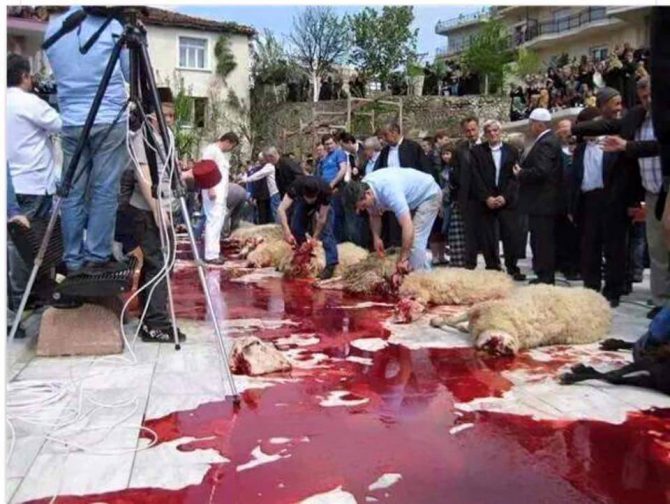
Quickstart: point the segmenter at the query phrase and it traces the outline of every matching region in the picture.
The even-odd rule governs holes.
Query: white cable
[[[50,428],[54,430],[45,435],[45,439],[68,447],[68,454],[72,448],[83,452],[109,455],[135,452],[147,449],[155,445],[158,437],[154,431],[141,425],[128,425],[124,423],[138,410],[139,402],[137,396],[131,399],[111,404],[106,404],[87,395],[84,383],[88,379],[112,372],[118,372],[119,368],[115,367],[105,371],[86,375],[78,379],[74,378],[70,367],[70,380],[54,380],[50,381],[32,380],[23,380],[9,383],[7,389],[7,414],[6,419],[10,433],[10,446],[7,457],[8,464],[13,454],[16,443],[15,421],[30,425]],[[90,362],[90,371],[99,363],[114,360],[133,366],[138,362],[133,347],[147,311],[148,301],[146,304],[132,342],[128,341],[123,321],[130,304],[143,290],[151,287],[148,297],[149,302],[157,285],[168,276],[177,256],[171,251],[176,245],[176,234],[171,216],[160,230],[164,237],[172,236],[175,240],[169,241],[163,251],[164,259],[164,266],[154,278],[131,295],[124,305],[120,319],[122,338],[132,357],[116,356],[95,359]],[[95,448],[112,430],[119,429],[132,429],[147,433],[151,439],[145,446],[120,449],[109,449],[103,450]],[[116,409],[130,406],[133,406],[128,414],[118,421],[110,425],[79,428],[74,428],[102,409]],[[64,435],[68,430],[72,430],[71,435],[103,430],[104,436],[92,443],[80,443],[65,439]],[[172,176],[175,163],[168,163],[174,147],[174,138],[170,132],[170,143],[167,157],[160,171],[161,177],[165,176],[166,171]],[[162,191],[158,191],[161,212],[164,208]],[[130,147],[129,154],[135,166],[139,164]],[[73,401],[75,406],[57,407],[65,401]],[[84,405],[88,402],[95,406],[84,414]],[[55,501],[60,490],[60,485],[51,502]],[[129,132],[125,143],[129,147]],[[169,202],[173,199],[170,193]]]

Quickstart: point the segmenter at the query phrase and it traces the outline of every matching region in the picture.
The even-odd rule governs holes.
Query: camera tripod
[[[88,167],[82,167],[81,172],[75,177],[78,165],[94,124],[97,114],[124,47],[129,50],[130,76],[130,95],[124,109],[133,104],[143,123],[147,145],[147,161],[149,166],[154,198],[160,193],[161,175],[153,152],[157,153],[164,166],[170,169],[171,177],[170,181],[174,197],[178,199],[181,213],[185,223],[200,282],[206,299],[207,309],[212,320],[224,375],[229,383],[235,405],[239,405],[240,399],[228,361],[228,355],[208,287],[205,274],[205,264],[200,257],[191,223],[185,196],[186,190],[176,170],[174,149],[170,148],[171,139],[162,109],[147,46],[146,31],[139,20],[140,8],[128,7],[106,9],[95,8],[91,12],[95,15],[103,15],[107,18],[100,28],[81,49],[82,54],[90,49],[108,25],[116,18],[123,27],[123,32],[115,43],[83,128],[82,132],[72,157],[64,172],[54,200],[53,210],[40,246],[35,257],[31,273],[10,333],[10,339],[14,338],[31,291],[45,257],[51,236],[54,231],[63,200],[68,197],[74,182]],[[75,12],[64,20],[62,27],[41,46],[46,49],[58,41],[61,37],[77,28],[88,15],[86,8]],[[176,252],[176,243],[170,248],[163,215],[163,209],[160,209],[158,222],[163,250],[171,250],[168,258],[164,256],[167,268]],[[176,349],[180,349],[168,271],[165,278]],[[153,112],[157,120],[160,143],[146,117],[145,110]]]

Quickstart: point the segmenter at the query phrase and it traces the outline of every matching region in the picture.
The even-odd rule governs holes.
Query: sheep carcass
[[[610,306],[599,293],[580,287],[559,287],[547,285],[536,285],[517,289],[506,299],[491,301],[476,305],[463,315],[451,318],[439,317],[431,320],[431,325],[436,326],[453,325],[467,319],[469,323],[469,331],[473,338],[475,347],[497,355],[512,355],[522,350],[548,345],[592,343],[603,338],[611,328],[612,315]]]
[[[229,365],[233,373],[254,376],[276,372],[289,371],[292,367],[290,363],[286,357],[270,343],[264,342],[258,338],[253,336],[248,336],[236,339],[231,350],[229,361]]]
[[[309,241],[304,243],[295,251],[293,255],[284,257],[279,266],[279,270],[283,272],[287,278],[314,278],[325,268],[326,264],[325,253],[322,243],[317,241]],[[364,249],[352,243],[347,242],[337,245],[338,255],[338,265],[335,270],[334,275],[336,277],[340,276],[352,266],[367,258],[368,252]]]
[[[270,267],[279,268],[293,253],[293,247],[283,240],[275,240],[261,243],[252,251],[246,257],[248,266],[254,268],[263,268]]]
[[[429,305],[470,305],[485,301],[504,298],[513,290],[514,284],[510,277],[502,272],[489,270],[471,270],[459,268],[441,268],[433,270],[412,272],[405,277],[399,289],[400,300],[396,308],[395,317],[396,322],[407,323],[417,319]]]

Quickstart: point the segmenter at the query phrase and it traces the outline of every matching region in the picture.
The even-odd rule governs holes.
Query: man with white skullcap
[[[555,248],[554,227],[555,219],[559,206],[559,197],[561,189],[562,171],[561,146],[560,142],[551,129],[551,114],[546,108],[535,108],[529,116],[529,137],[534,140],[522,157],[521,163],[513,169],[520,183],[519,205],[521,212],[528,214],[528,218],[531,246],[533,257],[533,269],[538,278],[530,282],[554,284],[555,264]]]

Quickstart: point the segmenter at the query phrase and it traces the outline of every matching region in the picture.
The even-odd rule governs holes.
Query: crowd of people
[[[553,111],[574,107],[595,107],[597,91],[604,87],[610,87],[620,91],[625,108],[630,108],[636,104],[636,80],[649,77],[647,66],[650,52],[646,49],[633,49],[628,42],[621,46],[617,45],[609,55],[598,60],[593,56],[582,55],[579,59],[569,59],[568,55],[563,55],[550,65],[545,73],[525,75],[523,86],[511,85],[509,95],[511,99],[510,114],[510,121],[525,119],[536,108],[544,108]]]
[[[320,230],[339,243],[349,241],[378,252],[397,247],[400,251],[400,270],[429,268],[427,249],[433,266],[476,268],[480,253],[487,269],[504,270],[516,281],[527,280],[518,263],[526,255],[529,244],[532,255],[533,283],[555,283],[557,271],[569,280],[583,279],[585,286],[602,292],[614,307],[640,281],[647,261],[650,265],[654,313],[665,303],[670,295],[668,256],[661,239],[660,212],[664,199],[658,147],[651,123],[649,78],[636,81],[636,103],[626,108],[623,93],[607,85],[597,91],[595,107],[584,107],[575,120],[563,120],[552,127],[551,111],[538,107],[530,113],[528,131],[525,139],[515,134],[506,139],[500,121],[466,117],[461,122],[462,139],[454,140],[443,130],[417,141],[404,137],[398,124],[389,123],[374,136],[360,140],[346,132],[325,135],[315,149],[315,167],[309,187],[332,211],[332,231],[328,220]],[[293,202],[290,184],[277,191],[281,200]],[[293,229],[280,210],[278,222],[285,222],[285,234],[292,237]],[[296,178],[304,179],[299,165],[294,161]]]
[[[204,260],[211,265],[224,263],[219,240],[244,218],[260,223],[278,222],[287,241],[297,246],[310,239],[321,239],[328,259],[320,278],[331,278],[338,261],[336,244],[349,241],[381,254],[394,247],[398,252],[398,273],[438,266],[477,268],[480,253],[487,269],[504,270],[517,282],[527,280],[519,265],[531,243],[533,283],[555,283],[557,270],[568,279],[581,278],[587,287],[600,291],[615,307],[640,279],[647,248],[655,311],[670,298],[670,277],[660,221],[665,198],[658,148],[650,115],[650,79],[643,75],[632,85],[622,78],[620,87],[603,85],[574,121],[565,120],[552,127],[552,102],[542,101],[530,111],[527,138],[506,137],[499,120],[470,116],[460,120],[461,138],[454,141],[444,129],[418,141],[406,137],[398,123],[388,123],[370,138],[360,139],[347,132],[324,135],[314,150],[313,166],[300,163],[290,154],[269,145],[235,182],[231,177],[230,154],[240,143],[234,132],[224,133],[202,151],[200,160],[212,168],[205,178],[188,164],[179,166],[180,177],[191,190],[190,209],[203,211],[194,229],[203,242]],[[149,282],[164,270],[164,245],[160,230],[177,210],[158,204],[170,194],[169,179],[152,186],[149,164],[155,147],[149,150],[146,135],[124,108],[127,63],[116,66],[79,164],[81,172],[61,207],[64,275],[71,276],[120,271],[125,266],[114,245],[126,252],[139,245],[144,256],[140,284]],[[76,38],[65,38],[46,52],[58,86],[59,113],[34,94],[29,62],[19,55],[8,56],[8,219],[28,227],[32,219],[48,217],[58,175],[51,136],[60,133],[65,167],[74,156],[97,84],[121,25],[91,16],[82,23],[83,32],[101,32],[98,41],[87,54],[79,55]],[[148,311],[140,334],[147,341],[171,341],[174,337],[168,314],[164,278],[151,295],[139,299]],[[10,309],[15,309],[27,283],[27,266],[9,244]],[[161,110],[169,127],[174,123],[174,106],[166,94]],[[56,31],[63,18],[53,19],[47,33]],[[155,111],[150,111],[149,126],[157,131]],[[635,58],[629,47],[624,47],[623,60]]]

